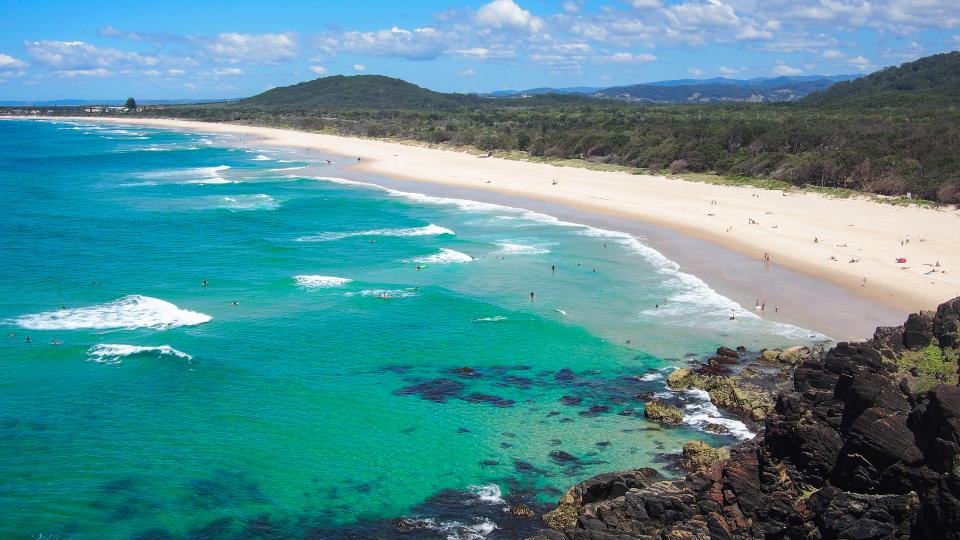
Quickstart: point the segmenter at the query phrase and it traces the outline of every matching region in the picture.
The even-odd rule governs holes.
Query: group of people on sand
[[[761,311],[765,311],[766,303],[765,301],[761,301],[758,297],[756,300],[755,298],[755,309]],[[775,306],[774,310],[776,314],[777,313],[779,312],[779,306]]]

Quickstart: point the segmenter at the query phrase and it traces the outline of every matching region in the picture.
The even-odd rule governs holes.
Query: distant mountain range
[[[703,80],[691,79],[670,80],[607,88],[586,87],[556,88],[543,87],[519,91],[507,90],[489,93],[484,96],[500,98],[537,96],[550,93],[563,94],[578,94],[596,98],[614,99],[632,102],[677,103],[695,103],[741,101],[760,102],[799,100],[812,92],[824,90],[836,82],[854,79],[856,75],[815,76],[785,76],[773,78],[731,79],[721,77]]]

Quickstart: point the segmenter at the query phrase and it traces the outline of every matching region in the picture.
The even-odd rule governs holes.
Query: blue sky
[[[6,0],[0,4],[0,100],[164,98],[211,98],[248,96],[268,89],[328,75],[379,74],[397,77],[437,91],[477,92],[538,87],[611,86],[670,79],[716,77],[746,78],[785,75],[868,73],[881,67],[960,48],[960,8],[955,0],[525,0],[378,2],[203,1],[179,2]]]

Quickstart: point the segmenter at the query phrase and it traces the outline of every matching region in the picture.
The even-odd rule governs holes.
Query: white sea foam
[[[490,484],[481,486],[473,485],[468,486],[468,490],[478,497],[476,498],[481,502],[492,504],[505,504],[500,487],[496,484]]]
[[[157,182],[147,181],[139,182],[119,184],[120,187],[136,187],[153,186],[158,185]]]
[[[99,344],[88,350],[88,355],[89,359],[95,362],[109,364],[120,364],[124,358],[142,355],[171,356],[181,358],[188,361],[192,360],[192,356],[177,350],[167,345],[153,347],[149,347],[119,344]]]
[[[550,253],[550,251],[545,249],[539,248],[532,246],[509,243],[498,243],[497,245],[502,246],[498,253],[509,254],[543,254]]]
[[[344,296],[357,296],[383,298],[407,298],[417,296],[415,292],[409,290],[397,289],[370,289],[357,292],[350,292],[344,293]]]
[[[263,161],[272,160],[273,158],[260,154],[253,158],[252,159],[252,160],[257,161]]]
[[[278,208],[279,204],[271,196],[264,194],[257,194],[253,195],[243,195],[225,196],[221,198],[222,203],[219,206],[235,210],[270,210]]]
[[[705,391],[697,389],[690,389],[681,391],[687,401],[684,407],[685,411],[684,423],[700,430],[710,423],[722,425],[729,429],[731,435],[739,439],[744,440],[753,438],[756,434],[749,429],[742,421],[723,417],[718,409],[710,400],[709,394]]]
[[[419,236],[434,236],[447,234],[454,235],[452,230],[431,223],[425,227],[408,228],[386,229],[379,229],[355,232],[326,232],[311,236],[298,237],[297,241],[332,241],[351,237],[366,236],[416,237]]]
[[[307,288],[324,288],[341,286],[354,280],[351,279],[339,277],[316,275],[298,275],[294,277],[296,284]]]
[[[439,252],[434,254],[405,261],[420,264],[436,264],[470,262],[474,260],[473,257],[464,253],[450,249],[445,248],[441,248]]]
[[[792,325],[767,321],[728,298],[716,292],[701,279],[681,271],[679,265],[651,247],[645,245],[634,236],[628,233],[606,230],[561,220],[549,215],[508,206],[405,192],[368,183],[333,177],[313,177],[320,180],[384,191],[391,196],[402,197],[417,203],[444,205],[452,205],[461,210],[494,213],[497,220],[514,221],[519,225],[540,224],[580,228],[579,234],[614,241],[643,257],[666,278],[665,286],[679,291],[671,297],[667,307],[642,311],[643,316],[672,318],[671,323],[713,327],[717,329],[729,328],[729,314],[733,310],[739,323],[756,325],[755,330],[775,333],[791,339],[827,340],[827,336]]]
[[[293,166],[295,167],[276,168],[268,169],[272,172],[284,172],[288,171],[299,170],[307,168],[306,166]]]
[[[472,321],[479,322],[496,322],[504,320],[508,320],[508,318],[504,316],[494,316],[492,317],[476,318]],[[471,486],[472,488],[476,486]]]
[[[142,328],[169,329],[174,327],[195,325],[211,321],[211,316],[202,313],[181,309],[171,303],[155,298],[139,295],[129,295],[113,301],[92,306],[59,310],[21,316],[11,322],[21,327],[32,330],[52,330]]]
[[[641,381],[649,382],[663,379],[663,375],[659,373],[650,373],[642,376],[640,378]]]

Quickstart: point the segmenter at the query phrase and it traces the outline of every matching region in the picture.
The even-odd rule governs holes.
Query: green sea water
[[[432,520],[424,533],[446,538],[512,537],[502,511],[510,497],[547,502],[576,482],[605,471],[664,465],[663,457],[694,437],[725,445],[749,435],[750,426],[717,417],[702,395],[666,391],[665,373],[724,344],[752,347],[805,344],[824,336],[761,318],[721,296],[631,235],[573,224],[522,209],[401,192],[351,180],[337,169],[351,160],[273,148],[252,148],[235,137],[82,122],[0,121],[0,231],[3,239],[0,296],[0,538],[184,538],[389,536],[382,519],[415,515]],[[656,392],[688,408],[688,425],[667,429],[643,420],[641,393]],[[444,493],[459,493],[447,516],[432,516],[427,502]],[[732,435],[709,435],[698,430],[709,421],[728,424]]]

